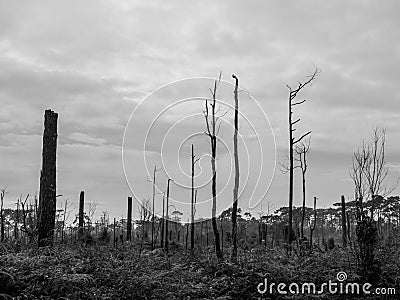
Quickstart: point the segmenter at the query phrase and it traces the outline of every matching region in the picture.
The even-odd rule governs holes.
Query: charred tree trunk
[[[224,236],[223,223],[223,219],[221,218],[220,222],[221,238],[221,248],[223,252],[224,246]]]
[[[235,179],[233,193],[233,197],[232,216],[231,214],[232,222],[232,244],[231,261],[236,263],[237,259],[237,222],[238,200],[239,180],[240,176],[239,169],[238,146],[238,113],[239,109],[238,104],[238,90],[239,80],[233,73],[232,76],[235,80],[235,86],[234,95],[235,103],[234,124],[234,128],[235,128],[233,140],[234,144],[234,150],[233,148],[234,153],[235,171]]]
[[[341,197],[341,207],[342,221],[341,219],[342,225],[342,239],[343,247],[346,247],[347,245],[347,230],[346,215],[345,202],[345,198],[343,194]]]
[[[187,251],[188,247],[188,242],[189,228],[189,224],[186,224],[186,237],[185,244],[186,244],[185,248]]]
[[[80,194],[79,208],[79,212],[78,219],[79,219],[78,223],[79,227],[78,232],[78,238],[81,239],[83,238],[84,232],[84,191],[81,191]]]
[[[166,206],[166,212],[165,229],[165,249],[168,254],[169,239],[168,232],[169,215],[168,212],[169,200],[170,182],[173,179],[168,179],[167,185],[167,189]]]
[[[209,245],[209,233],[208,220],[206,220],[206,244],[208,248]]]
[[[317,197],[314,197],[314,220],[313,224],[310,228],[310,248],[311,252],[313,248],[313,233],[315,229],[317,221],[317,214],[316,205]]]
[[[350,244],[351,244],[351,225],[349,213],[347,211],[346,215],[347,225],[347,238]],[[390,225],[390,222],[389,223]]]
[[[65,237],[65,226],[67,214],[68,204],[67,206],[68,202],[68,199],[66,199],[64,203],[64,210],[63,221],[62,230],[62,234],[61,239],[63,244]]]
[[[302,195],[303,199],[302,204],[302,210],[301,227],[301,231],[300,233],[301,237],[302,242],[304,238],[304,224],[305,216],[306,198],[306,184],[305,173],[303,170],[302,175]]]
[[[289,252],[290,250],[290,246],[292,242],[292,238],[293,218],[293,172],[294,165],[293,148],[293,131],[292,126],[293,128],[292,117],[292,110],[291,101],[290,99],[289,106],[289,197],[288,218],[288,228],[287,243],[289,246]]]
[[[115,249],[117,245],[116,227],[116,220],[114,217],[113,224],[113,245]]]
[[[53,241],[55,225],[56,203],[56,162],[57,140],[57,126],[58,114],[50,110],[46,110],[45,113],[44,127],[42,157],[42,166],[40,182],[39,205],[40,213],[40,217],[38,229],[38,247],[53,246]]]
[[[5,189],[1,189],[0,194],[1,199],[0,208],[0,218],[1,234],[0,241],[3,242],[5,238],[5,227],[4,216],[3,212],[4,198],[6,191]]]
[[[127,241],[131,241],[132,229],[132,197],[128,197],[128,204],[127,221],[127,234],[126,239]],[[153,230],[152,233],[153,235]]]
[[[17,199],[16,208],[16,221],[14,225],[14,237],[15,241],[18,241],[19,237],[19,234],[18,225],[20,221],[19,216],[19,204],[21,200],[22,199]],[[22,195],[21,196],[22,198]]]
[[[165,214],[165,208],[164,210],[165,204],[165,194],[163,194],[163,199],[162,204],[163,208],[162,209],[162,217],[160,221],[161,226],[160,243],[160,247],[163,248],[164,248],[164,226],[165,218],[164,220]]]
[[[158,171],[156,167],[157,166],[154,166],[153,177],[153,184],[152,189],[153,187],[152,196],[152,236],[151,240],[152,246],[151,244],[152,250],[155,248],[155,242],[156,244],[155,237],[155,200],[155,196],[156,178],[156,172]]]
[[[191,238],[190,240],[191,246],[190,248],[192,252],[194,249],[194,237],[195,231],[194,220],[195,210],[194,212],[195,199],[194,184],[195,166],[196,160],[195,162],[194,147],[192,143],[191,148]]]

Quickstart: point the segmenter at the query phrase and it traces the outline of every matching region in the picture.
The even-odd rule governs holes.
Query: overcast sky
[[[245,210],[268,189],[273,170],[275,139],[277,163],[283,162],[287,154],[287,84],[294,86],[318,67],[321,71],[313,84],[305,89],[299,100],[308,99],[295,109],[295,116],[302,119],[296,133],[312,130],[311,151],[309,158],[307,201],[311,206],[313,196],[319,197],[319,206],[327,207],[339,200],[341,194],[352,198],[353,188],[349,175],[352,154],[363,139],[370,136],[373,126],[382,126],[387,128],[387,159],[391,172],[389,183],[400,173],[400,95],[398,84],[400,77],[399,0],[376,1],[361,0],[331,1],[151,1],[0,1],[0,186],[7,187],[6,207],[11,207],[20,194],[33,194],[38,190],[44,110],[50,108],[59,113],[58,162],[58,193],[63,195],[58,201],[68,198],[76,209],[80,190],[85,190],[88,200],[98,202],[97,213],[108,211],[110,215],[119,217],[126,214],[126,197],[133,194],[140,199],[151,197],[151,184],[147,179],[155,164],[165,169],[158,173],[158,191],[165,191],[167,172],[179,181],[171,185],[171,196],[187,218],[188,207],[177,203],[190,199],[190,191],[182,188],[189,173],[190,143],[195,142],[203,178],[199,177],[198,184],[205,183],[210,171],[207,137],[198,133],[189,143],[185,138],[205,130],[203,114],[204,100],[167,107],[185,97],[208,97],[212,81],[199,80],[176,83],[147,96],[153,91],[171,82],[194,77],[215,77],[222,71],[221,99],[233,106],[232,72],[239,77],[241,86],[240,101],[244,116],[240,119],[242,136],[239,144],[243,174],[249,174],[248,189],[238,204]],[[233,130],[231,112],[228,108],[220,131],[226,146],[220,145],[220,181],[228,178]],[[260,202],[265,212],[268,202],[274,209],[287,204],[287,176],[277,169],[267,196]],[[144,98],[143,106],[130,118],[126,139],[126,159],[129,188],[122,168],[121,147],[125,128],[132,113]],[[220,209],[228,208],[232,193],[228,179],[226,193],[220,195]],[[300,206],[300,174],[296,172],[295,205]],[[199,190],[199,200],[208,200],[211,195],[210,184]],[[207,216],[212,203],[205,201],[197,216]],[[257,167],[263,171],[260,183],[254,180]],[[157,115],[165,109],[167,113],[151,126]],[[261,144],[257,143],[250,124],[256,129]],[[149,130],[149,141],[145,146],[144,134]],[[251,200],[251,190],[257,190],[255,200]],[[142,164],[145,156],[149,171]],[[261,206],[257,206],[253,211],[256,216]],[[156,195],[156,202],[161,202],[161,195]],[[398,187],[393,194],[400,194]]]

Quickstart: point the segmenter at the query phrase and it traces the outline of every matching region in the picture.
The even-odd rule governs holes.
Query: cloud
[[[46,0],[39,3],[20,2],[0,3],[0,156],[5,170],[0,177],[0,181],[9,185],[10,199],[21,193],[37,189],[40,164],[44,109],[51,108],[59,113],[59,164],[60,188],[66,196],[75,199],[81,189],[88,189],[102,205],[99,210],[109,210],[116,214],[123,212],[128,190],[122,177],[120,153],[124,129],[132,111],[147,94],[162,85],[172,81],[193,76],[216,76],[223,70],[223,79],[230,81],[232,72],[239,77],[241,87],[253,95],[267,114],[275,133],[279,159],[283,159],[287,151],[287,84],[294,85],[305,78],[317,65],[322,71],[311,87],[306,88],[299,99],[307,99],[306,104],[296,107],[294,114],[301,118],[296,133],[312,130],[310,162],[310,195],[317,194],[325,205],[338,201],[335,193],[352,194],[353,187],[346,177],[346,167],[360,141],[368,136],[374,124],[388,128],[388,161],[395,166],[400,160],[395,151],[400,145],[398,75],[400,71],[400,44],[397,37],[399,1],[387,0],[384,4],[369,0],[337,1],[328,3],[309,0],[298,2],[248,1],[231,3],[204,1],[195,3],[155,2],[70,1],[66,3]],[[157,97],[135,116],[129,148],[133,160],[142,159],[143,136],[160,108],[171,99],[208,93],[208,86],[197,84],[177,90],[167,89]],[[200,106],[178,107],[160,121],[150,140],[151,157],[157,164],[158,144],[176,119],[204,108]],[[277,175],[267,200],[278,206],[287,203],[287,176]],[[181,143],[180,137],[192,131],[204,131],[204,119],[187,120],[168,138],[172,148]],[[249,95],[240,92],[240,108],[258,129],[267,128],[250,104]],[[136,189],[143,198],[148,195],[147,171],[132,165]],[[257,151],[253,132],[241,128],[251,148],[250,153]],[[196,145],[197,153],[206,153],[209,147],[205,138]],[[221,132],[231,148],[231,130],[226,126]],[[228,88],[220,94],[226,101],[232,101],[232,89]],[[223,202],[230,202],[229,195]]]
[[[71,133],[73,134],[69,135],[69,138],[79,143],[97,145],[104,145],[106,141],[105,139],[97,138],[95,138],[83,133],[75,132],[77,133]]]

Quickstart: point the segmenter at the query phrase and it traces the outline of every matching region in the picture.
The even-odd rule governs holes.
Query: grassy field
[[[268,282],[298,283],[313,282],[317,286],[329,280],[335,281],[338,272],[343,271],[348,274],[347,282],[362,282],[361,278],[357,276],[355,260],[350,249],[336,248],[325,253],[316,252],[303,257],[294,255],[288,257],[282,249],[267,250],[262,248],[257,248],[247,251],[240,251],[238,264],[217,261],[214,254],[207,251],[198,251],[193,255],[184,250],[174,251],[166,255],[160,248],[153,251],[144,250],[139,254],[139,248],[131,244],[117,250],[107,246],[96,246],[84,247],[77,245],[57,246],[53,249],[28,249],[17,252],[10,246],[3,245],[0,249],[0,291],[3,299],[221,299],[355,299],[355,295],[331,295],[326,292],[320,295],[261,295],[257,290],[257,285],[267,278]],[[400,294],[400,248],[396,245],[386,246],[380,258],[382,274],[378,274],[373,286],[395,287]],[[385,297],[373,295],[367,299],[399,299],[392,295]]]

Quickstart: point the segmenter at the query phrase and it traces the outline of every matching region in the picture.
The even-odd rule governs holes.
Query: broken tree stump
[[[55,227],[56,201],[56,162],[57,140],[57,126],[58,114],[49,109],[45,111],[44,120],[44,128],[42,152],[42,167],[40,179],[39,202],[39,207],[38,238],[38,247],[53,246],[53,239]]]

